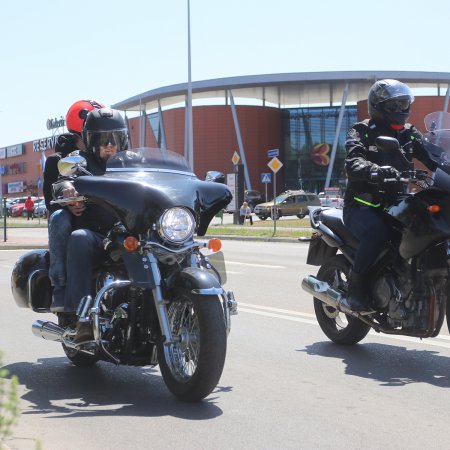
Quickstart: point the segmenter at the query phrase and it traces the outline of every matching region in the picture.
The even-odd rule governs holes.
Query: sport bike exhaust
[[[64,342],[62,337],[65,331],[64,329],[60,327],[56,324],[54,322],[38,320],[32,323],[32,331],[35,336],[40,337],[44,339],[59,342]]]
[[[343,312],[349,314],[356,315],[358,314],[354,312],[341,302],[344,300],[343,294],[331,288],[328,283],[319,280],[313,276],[309,275],[302,280],[302,287],[305,291],[309,293],[322,302],[330,306]]]

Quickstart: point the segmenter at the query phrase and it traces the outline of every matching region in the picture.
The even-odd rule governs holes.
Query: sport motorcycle
[[[75,201],[91,202],[105,208],[118,218],[104,240],[104,260],[92,278],[92,295],[82,298],[77,313],[76,320],[92,326],[93,338],[77,344],[74,323],[63,313],[58,313],[58,324],[44,319],[33,322],[32,331],[36,336],[61,343],[66,355],[75,365],[90,366],[101,360],[117,364],[141,366],[159,366],[165,384],[174,395],[183,401],[198,401],[210,394],[217,384],[224,368],[231,315],[237,314],[237,304],[231,291],[225,291],[226,271],[219,240],[197,241],[193,235],[204,236],[213,217],[229,203],[232,197],[227,185],[200,180],[196,177],[182,156],[169,150],[143,148],[119,153],[108,160],[106,173],[102,176],[87,176],[86,161],[79,155],[71,155],[59,161],[58,168],[62,175],[71,177],[78,196],[54,201],[62,205]],[[15,264],[11,281],[13,296],[19,307],[30,308],[37,313],[49,313],[52,299],[52,289],[48,275],[49,251],[42,249],[27,252]]]
[[[361,341],[371,329],[381,333],[427,338],[438,336],[446,316],[450,330],[450,315],[445,312],[450,308],[449,271],[447,260],[447,242],[450,237],[450,113],[436,112],[425,116],[426,132],[423,136],[423,145],[430,158],[439,165],[433,176],[425,170],[413,169],[402,172],[400,177],[380,180],[380,189],[386,193],[396,189],[395,201],[382,209],[383,218],[389,229],[389,238],[369,272],[368,300],[370,306],[366,312],[354,312],[347,303],[348,281],[358,242],[343,222],[341,210],[333,208],[310,207],[310,220],[313,230],[306,263],[320,267],[317,276],[309,275],[302,280],[302,288],[313,296],[315,315],[322,330],[329,339],[338,344],[352,345]],[[378,137],[375,143],[379,151],[399,151],[399,144],[396,139],[388,137]],[[411,151],[404,147],[405,152]]]

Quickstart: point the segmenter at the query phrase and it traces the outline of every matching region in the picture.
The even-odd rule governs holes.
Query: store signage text
[[[57,138],[59,136],[53,136],[46,138],[42,139],[33,141],[33,152],[41,152],[45,151],[49,149],[53,149],[55,147]]]
[[[62,115],[60,119],[56,118],[52,119],[48,119],[46,125],[47,123],[47,129],[49,130],[54,129],[65,126],[65,121]]]

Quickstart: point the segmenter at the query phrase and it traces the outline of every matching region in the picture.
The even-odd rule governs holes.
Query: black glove
[[[400,179],[401,175],[401,174],[398,170],[391,166],[383,166],[375,169],[371,171],[370,175],[371,181],[381,183],[388,179]]]

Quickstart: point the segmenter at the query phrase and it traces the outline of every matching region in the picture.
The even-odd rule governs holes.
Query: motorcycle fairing
[[[166,172],[126,172],[124,173],[108,173],[101,177],[78,177],[74,183],[75,189],[82,195],[88,196],[90,200],[103,206],[115,213],[130,233],[135,234],[142,234],[148,231],[149,227],[158,220],[161,215],[166,209],[177,206],[183,206],[189,208],[196,218],[198,235],[203,237],[212,218],[231,201],[232,196],[230,190],[223,184],[202,181],[193,176]]]
[[[430,188],[403,199],[397,204],[388,209],[388,214],[403,225],[402,234],[399,248],[399,252],[402,258],[407,259],[419,255],[428,248],[443,242],[450,238],[450,207],[442,196],[442,190]],[[427,210],[429,205],[439,205],[441,209],[439,213],[432,213]]]

